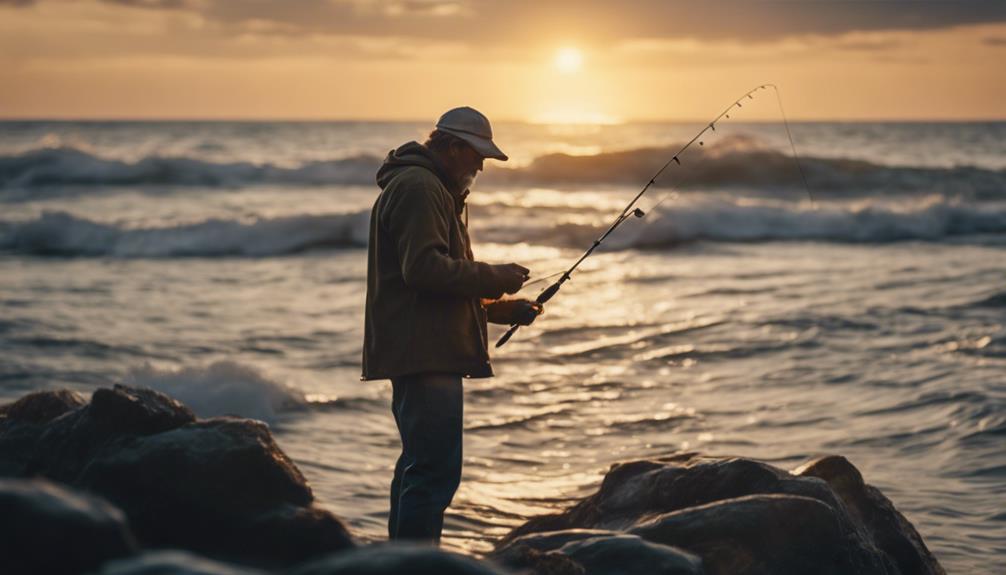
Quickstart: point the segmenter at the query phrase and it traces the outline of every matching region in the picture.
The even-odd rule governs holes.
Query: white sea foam
[[[83,193],[93,186],[214,186],[231,187],[264,184],[321,185],[372,185],[382,158],[370,154],[346,158],[308,161],[292,166],[271,163],[215,162],[198,157],[149,155],[134,162],[111,158],[80,148],[63,145],[31,149],[17,154],[0,156],[0,189],[25,189],[56,186],[80,188]],[[892,166],[861,160],[804,156],[799,161],[812,189],[836,193],[863,193],[869,191],[924,193],[935,192],[965,194],[979,198],[1002,198],[1006,189],[1006,171],[967,166],[948,167]],[[803,187],[801,172],[791,156],[763,147],[750,138],[732,137],[687,155],[682,165],[671,168],[657,181],[657,185],[684,185],[696,187],[744,186],[771,190],[787,186]],[[557,153],[540,156],[524,167],[489,166],[482,182],[491,185],[546,185],[643,184],[678,148],[673,146],[641,148],[582,156]]]
[[[288,385],[270,378],[255,368],[230,361],[219,361],[204,367],[187,367],[179,369],[159,369],[148,364],[131,370],[126,376],[125,383],[129,385],[149,387],[165,393],[187,405],[201,418],[222,415],[234,415],[268,421],[274,421],[278,413],[285,410],[301,408],[308,404],[303,393]]]
[[[224,256],[270,256],[297,253],[316,248],[366,246],[370,212],[363,211],[345,214],[303,215],[249,221],[212,219],[196,223],[169,227],[131,228],[96,222],[61,211],[49,211],[32,220],[16,222],[0,222],[0,249],[26,254],[129,257]]]
[[[672,245],[683,242],[702,240],[737,242],[781,240],[809,240],[844,243],[881,243],[909,240],[935,241],[954,236],[1006,233],[1006,205],[967,203],[936,196],[910,202],[859,201],[818,206],[717,199],[696,199],[665,207],[658,214],[653,214],[635,232],[622,235],[622,247],[647,247]]]
[[[160,185],[189,186],[234,186],[258,183],[270,183],[348,185],[374,182],[374,175],[380,163],[379,157],[367,156],[309,162],[293,167],[245,162],[214,162],[192,157],[151,155],[134,162],[105,157],[74,147],[62,146],[39,148],[8,156],[0,156],[0,187],[15,188],[64,185],[83,186]]]
[[[971,203],[936,197],[900,202],[864,201],[833,203],[816,206],[724,197],[687,196],[648,215],[646,219],[628,221],[605,243],[605,249],[672,247],[682,243],[698,241],[735,242],[804,240],[840,243],[884,243],[909,240],[936,241],[959,236],[1006,234],[1006,205],[1000,202]],[[95,222],[63,212],[46,212],[34,220],[0,223],[0,250],[21,254],[134,258],[183,257],[263,257],[287,255],[317,249],[366,247],[370,212],[362,211],[348,214],[301,215],[247,222],[217,219],[173,227],[131,228]],[[595,214],[595,224],[565,221],[559,216],[533,220],[494,216],[475,225],[478,240],[499,243],[527,242],[542,245],[576,247],[587,244],[606,228]]]
[[[630,218],[605,242],[603,250],[672,247],[683,243],[701,241],[738,242],[806,240],[833,243],[885,243],[910,240],[939,241],[952,237],[1006,234],[1006,202],[970,202],[936,196],[918,199],[845,201],[814,204],[733,197],[727,194],[684,194],[674,201],[665,203],[641,220]],[[494,212],[492,217],[474,227],[478,240],[504,244],[516,242],[569,247],[586,247],[606,229],[614,215],[582,211],[574,216],[557,209],[530,217],[517,206],[507,206],[502,203],[486,207]]]

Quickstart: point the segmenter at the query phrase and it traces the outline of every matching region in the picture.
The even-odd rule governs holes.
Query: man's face
[[[469,145],[463,143],[452,147],[451,158],[453,175],[462,190],[468,189],[473,185],[477,175],[483,168],[484,158]]]

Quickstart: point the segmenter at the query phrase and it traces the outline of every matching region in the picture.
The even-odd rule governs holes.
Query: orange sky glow
[[[674,12],[659,12],[667,4],[698,11],[699,2],[624,2],[626,15],[608,11],[602,3],[585,2],[574,18],[516,1],[497,15],[497,3],[478,1],[264,0],[227,3],[217,0],[1,0],[0,9],[0,118],[388,119],[425,120],[461,103],[478,107],[495,119],[552,122],[589,122],[704,119],[747,89],[765,82],[779,85],[792,118],[852,120],[1003,119],[1002,95],[1006,87],[1006,10],[975,0],[979,13],[924,14],[925,6],[968,3],[891,2],[887,5],[923,6],[921,16],[900,21],[896,10],[868,17],[855,13],[871,2],[835,2],[842,10],[819,22],[790,12],[817,1],[711,2],[724,15],[721,26],[686,22],[645,24],[649,15],[670,19]]]

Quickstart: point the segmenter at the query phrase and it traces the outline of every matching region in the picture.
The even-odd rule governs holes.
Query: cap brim
[[[449,133],[463,140],[485,158],[490,158],[502,161],[508,161],[508,156],[493,143],[492,140],[473,134],[449,128],[437,127],[442,131]]]

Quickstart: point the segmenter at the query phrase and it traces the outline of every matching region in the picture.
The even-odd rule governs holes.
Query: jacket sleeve
[[[502,294],[490,264],[463,259],[454,258],[449,255],[449,218],[454,216],[437,196],[440,192],[433,186],[419,181],[406,184],[395,190],[394,198],[387,206],[384,221],[396,247],[405,283],[412,288],[431,292],[477,298],[499,298]]]

